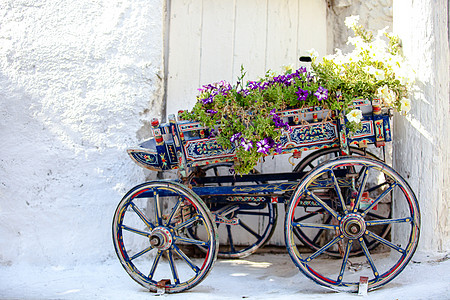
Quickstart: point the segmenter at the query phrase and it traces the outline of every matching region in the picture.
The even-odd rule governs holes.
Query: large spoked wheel
[[[243,258],[250,255],[269,241],[275,229],[277,218],[277,209],[276,205],[269,203],[242,202],[240,203],[217,203],[211,202],[207,204],[215,219],[220,243],[218,254],[218,258]],[[204,168],[205,176],[214,176],[227,175],[228,171],[232,164],[224,163],[223,164],[213,165]],[[195,238],[198,235],[192,227],[191,235]],[[196,245],[202,250],[206,252],[207,248],[201,245]]]
[[[294,263],[306,276],[323,286],[344,291],[357,291],[360,276],[368,276],[369,289],[378,288],[395,278],[404,268],[410,260],[416,249],[419,237],[420,215],[416,197],[406,181],[396,172],[383,162],[363,157],[340,157],[324,163],[312,170],[299,185],[291,199],[285,220],[285,238],[288,251]],[[297,247],[298,241],[293,231],[296,227],[322,229],[333,233],[325,236],[327,239],[322,247],[313,253],[300,253]],[[298,220],[299,201],[304,197],[316,203],[317,207],[332,216],[337,222],[311,223],[306,220]],[[369,214],[384,198],[394,196],[391,200],[395,209],[395,216],[385,219],[370,220]],[[387,224],[391,225],[394,236],[392,242],[375,233],[377,228]],[[391,253],[369,250],[367,244],[374,240],[380,242]],[[325,252],[335,245],[340,249],[340,259],[330,258]],[[349,259],[349,255],[354,245],[359,245],[364,255]],[[333,189],[337,195],[338,201],[333,201],[325,196]],[[363,203],[363,198],[370,199]]]
[[[314,152],[307,156],[294,168],[293,172],[306,173],[310,171],[324,161],[340,156],[340,148],[326,148]],[[293,229],[296,236],[303,244],[313,250],[317,250],[325,246],[324,241],[328,239],[322,235],[330,234],[329,231],[319,228],[307,228],[297,227]],[[328,214],[324,209],[309,208],[305,206],[303,215],[298,217],[299,220],[305,221],[312,223],[330,224],[335,221],[332,215]],[[378,204],[376,210],[369,212],[369,218],[375,219],[390,218],[391,214],[391,203],[386,199]],[[367,151],[365,152],[361,149],[353,147],[349,147],[350,155],[357,156],[365,156],[373,159],[380,160],[377,156]],[[386,238],[389,234],[391,226],[388,223],[376,229],[376,233],[383,238]],[[339,249],[335,246],[325,251],[328,255],[335,256],[340,256]],[[362,255],[362,250],[358,245],[354,245],[349,256]],[[365,245],[371,250],[380,244],[377,240],[372,240]]]
[[[138,283],[152,291],[162,287],[168,293],[180,292],[192,288],[203,280],[210,271],[217,256],[218,242],[216,235],[216,228],[208,209],[201,199],[191,190],[180,184],[167,181],[151,181],[137,186],[130,190],[119,203],[114,216],[113,225],[113,239],[116,252],[125,270]],[[207,250],[201,257],[190,258],[187,253],[191,245],[200,245]],[[190,227],[196,227],[196,231],[202,231],[198,238],[194,239],[186,234]]]

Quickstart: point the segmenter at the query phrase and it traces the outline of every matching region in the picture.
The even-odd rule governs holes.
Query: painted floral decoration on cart
[[[380,30],[376,36],[358,24],[359,16],[352,16],[345,20],[346,26],[352,29],[355,36],[348,39],[348,43],[354,45],[354,50],[346,55],[338,48],[335,54],[319,58],[313,49],[309,53],[312,60],[310,70],[304,67],[294,70],[286,66],[284,74],[277,75],[269,70],[262,79],[244,82],[245,73],[242,67],[240,77],[234,86],[224,81],[206,85],[199,89],[198,101],[192,111],[183,113],[182,118],[200,121],[205,127],[213,129],[210,134],[216,136],[219,143],[225,148],[236,147],[236,159],[234,165],[235,173],[245,174],[252,170],[261,158],[268,155],[281,152],[281,137],[291,131],[290,126],[279,117],[276,112],[290,108],[299,108],[320,106],[335,113],[325,117],[325,121],[338,115],[345,116],[347,127],[350,133],[357,133],[361,128],[362,112],[356,108],[352,109],[351,105],[354,99],[380,99],[382,108],[392,108],[405,114],[410,110],[411,105],[408,95],[412,86],[414,73],[401,53],[400,40],[395,36]]]

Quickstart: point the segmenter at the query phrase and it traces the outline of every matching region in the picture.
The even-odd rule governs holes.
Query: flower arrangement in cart
[[[412,86],[413,73],[400,51],[400,39],[382,30],[375,35],[358,24],[359,16],[352,16],[345,20],[345,25],[353,30],[355,37],[349,37],[348,43],[354,45],[354,50],[346,54],[337,49],[335,54],[318,59],[317,53],[312,49],[309,53],[312,59],[310,71],[303,67],[296,70],[286,66],[283,74],[274,74],[270,70],[260,80],[244,82],[245,72],[241,67],[241,75],[234,86],[224,81],[206,85],[199,89],[198,101],[192,111],[183,113],[184,118],[198,121],[208,128],[217,128],[220,124],[220,133],[212,130],[211,135],[215,135],[219,143],[225,148],[236,147],[236,156],[234,170],[241,175],[250,172],[261,158],[268,155],[281,152],[281,135],[291,133],[291,127],[276,112],[289,108],[298,108],[318,106],[343,113],[347,120],[347,126],[352,133],[361,128],[362,112],[357,109],[349,109],[355,98],[364,99],[380,99],[383,107],[393,108],[405,114],[409,111],[411,106],[408,94]]]

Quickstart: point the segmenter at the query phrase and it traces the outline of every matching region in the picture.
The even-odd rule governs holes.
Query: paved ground
[[[413,260],[397,278],[383,288],[370,292],[368,297],[364,297],[354,294],[338,293],[322,288],[301,274],[295,267],[287,254],[255,254],[246,259],[236,260],[218,260],[208,277],[199,285],[186,293],[158,296],[158,298],[177,299],[332,299],[356,299],[360,298],[371,299],[450,299],[450,261],[448,257],[440,256],[431,257],[416,255]],[[73,267],[52,266],[44,268],[22,265],[4,266],[0,267],[0,299],[134,299],[155,299],[155,294],[148,292],[133,281],[122,268],[117,259],[112,259],[104,262],[92,265],[80,265]],[[328,262],[324,259],[323,263],[326,268]]]

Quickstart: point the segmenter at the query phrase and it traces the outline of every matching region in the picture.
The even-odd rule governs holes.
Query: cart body
[[[220,172],[220,168],[228,169],[233,164],[236,148],[222,148],[212,133],[211,128],[205,128],[199,122],[176,119],[172,114],[167,124],[161,124],[155,119],[151,121],[153,137],[136,147],[128,149],[128,154],[140,166],[153,171],[178,170],[179,179],[150,181],[132,188],[119,203],[113,221],[113,238],[116,252],[124,268],[135,281],[152,291],[174,293],[194,287],[206,277],[217,257],[240,258],[251,254],[268,241],[274,231],[277,218],[277,203],[284,203],[286,212],[284,226],[286,247],[291,258],[300,271],[320,285],[340,291],[357,291],[360,279],[354,274],[361,274],[368,278],[368,289],[378,288],[395,278],[404,268],[411,258],[417,246],[420,223],[419,207],[415,195],[405,180],[390,167],[365,150],[368,145],[382,147],[391,140],[390,111],[382,109],[378,100],[355,100],[351,108],[362,110],[361,130],[351,133],[347,129],[345,116],[319,107],[283,110],[277,113],[293,130],[281,137],[282,154],[293,154],[308,150],[316,150],[301,161],[292,172],[261,174],[255,172],[241,176]],[[393,265],[377,263],[387,250],[397,256]],[[323,257],[335,257],[327,271],[314,264]],[[249,244],[241,247],[235,242],[237,228],[249,239]],[[391,241],[392,230],[405,235],[398,242]],[[188,255],[189,246],[200,249],[202,254]],[[391,211],[394,205],[401,208],[395,216]],[[228,246],[219,245],[219,239],[227,241]],[[330,160],[330,155],[338,156]]]

